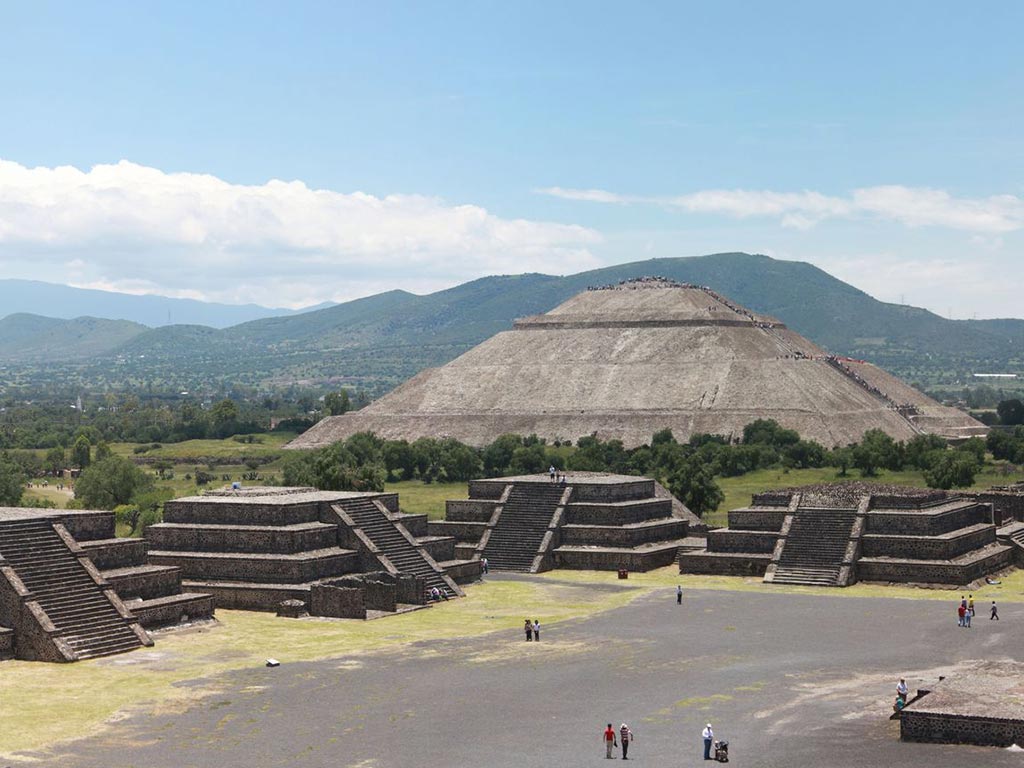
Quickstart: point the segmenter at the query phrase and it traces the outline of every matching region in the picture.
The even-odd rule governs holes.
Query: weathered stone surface
[[[878,428],[903,441],[922,431],[951,436],[984,434],[986,428],[966,414],[941,405],[870,364],[834,358],[772,318],[759,316],[702,287],[648,279],[577,295],[544,315],[525,319],[440,368],[424,371],[361,411],[325,419],[290,444],[290,448],[320,447],[365,430],[390,439],[450,436],[474,445],[485,445],[503,433],[536,434],[549,440],[575,440],[584,435],[621,439],[628,447],[647,443],[655,432],[669,427],[680,440],[699,432],[736,436],[756,418],[769,418],[829,447],[859,440],[866,430]]]

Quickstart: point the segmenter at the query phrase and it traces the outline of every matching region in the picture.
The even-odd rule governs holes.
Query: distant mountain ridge
[[[235,305],[151,295],[136,295],[91,289],[86,289],[40,281],[13,279],[0,279],[0,311],[7,315],[21,313],[37,314],[60,319],[74,319],[80,317],[93,317],[128,321],[152,327],[176,324],[196,324],[222,328],[251,320],[320,309],[333,305],[327,303],[299,310],[263,307],[255,304]]]
[[[651,274],[707,286],[751,309],[775,317],[828,350],[873,362],[910,381],[966,376],[975,371],[1024,372],[1024,319],[970,321],[945,319],[923,309],[881,302],[809,264],[741,253],[695,257],[651,260],[619,265],[563,277],[535,274],[486,277],[424,296],[396,290],[301,314],[252,320],[223,329],[195,325],[107,327],[74,320],[61,328],[56,321],[20,317],[0,319],[0,358],[12,366],[20,361],[45,359],[52,348],[55,360],[77,359],[76,380],[117,385],[112,375],[192,389],[215,382],[284,386],[295,382],[363,386],[378,394],[426,368],[445,363],[481,341],[510,326],[515,318],[545,312],[588,287]]]

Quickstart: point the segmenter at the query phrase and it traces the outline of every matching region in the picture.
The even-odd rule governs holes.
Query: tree
[[[76,498],[81,500],[86,508],[111,509],[119,505],[128,504],[136,494],[150,489],[153,485],[153,478],[137,467],[129,460],[122,457],[113,456],[94,464],[83,471],[76,484],[75,489]]]
[[[54,446],[47,451],[44,462],[46,470],[55,476],[63,472],[65,465],[65,451],[63,447],[58,446]]]
[[[416,469],[413,452],[407,440],[386,441],[383,450],[383,459],[388,475],[388,479],[392,481],[396,479],[409,480],[413,479]]]
[[[922,434],[914,437],[905,444],[905,453],[906,463],[915,468],[921,470],[928,469],[931,465],[930,454],[935,451],[944,451],[947,446],[946,440],[936,435],[930,434]]]
[[[237,405],[230,398],[225,398],[214,405],[210,412],[210,416],[213,426],[216,437],[226,437],[235,432],[238,423],[239,413]]]
[[[830,463],[839,469],[839,476],[843,477],[847,476],[848,470],[853,464],[853,448],[848,446],[846,447],[838,447],[832,450],[830,457]]]
[[[88,467],[91,461],[91,444],[88,438],[84,435],[80,435],[76,440],[72,448],[71,457],[71,463],[80,469],[84,469]]]
[[[997,406],[997,412],[1001,424],[1006,425],[1019,425],[1024,424],[1024,403],[1019,399],[1008,399],[1000,402]]]
[[[113,455],[108,443],[102,440],[97,443],[94,457],[97,462],[107,458]]]
[[[328,393],[324,399],[324,403],[325,409],[329,414],[334,416],[341,415],[351,410],[351,404],[348,392],[344,388],[336,392]]]
[[[513,453],[519,447],[523,444],[521,436],[513,434],[504,434],[495,439],[491,444],[484,448],[482,455],[485,476],[490,477],[495,477],[508,475]]]
[[[948,451],[936,461],[932,468],[924,472],[925,481],[929,487],[947,490],[954,487],[969,487],[973,485],[975,477],[981,467],[974,454],[968,451]]]
[[[694,460],[689,460],[680,465],[668,479],[668,487],[671,493],[697,515],[701,516],[716,509],[724,500],[724,494],[707,467]]]
[[[5,452],[0,455],[0,506],[10,506],[15,507],[20,505],[24,489],[26,478],[19,464]]]

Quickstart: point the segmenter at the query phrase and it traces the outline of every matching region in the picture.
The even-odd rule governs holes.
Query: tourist
[[[999,620],[998,609],[995,601],[993,599],[991,606],[991,611],[990,620]]]
[[[704,760],[708,760],[712,759],[711,755],[711,751],[714,739],[714,736],[711,724],[709,722],[702,732],[702,736],[704,744]]]
[[[682,605],[682,592],[681,585],[677,585],[676,596],[678,605]]]
[[[556,469],[553,465],[549,465],[549,473],[550,481],[555,483],[556,477]]]
[[[614,746],[617,746],[615,731],[611,723],[608,723],[606,730],[603,733],[603,738],[606,748],[606,759],[611,759],[613,756],[612,752]]]
[[[435,601],[440,601],[441,595],[439,589],[435,586],[430,590],[431,599]]]
[[[963,627],[965,626],[965,622],[966,608],[965,604],[961,603],[958,607],[958,626]]]
[[[633,734],[626,723],[622,723],[620,728],[619,739],[622,749],[622,759],[627,759],[628,747],[633,739]]]
[[[904,678],[900,678],[900,680],[896,688],[897,695],[900,700],[905,704],[908,698],[909,690]]]
[[[972,619],[975,614],[975,608],[973,595],[970,595],[968,601],[967,606],[967,610]]]
[[[539,642],[540,636],[540,627],[539,620],[535,619],[532,626],[534,638],[534,642],[535,641]]]
[[[483,557],[481,560],[482,572],[485,575],[489,573],[489,564],[487,558]]]
[[[525,618],[524,629],[527,643],[533,640],[533,626],[530,620]]]
[[[972,615],[969,610],[964,610],[964,625],[967,629],[971,627],[971,623]]]
[[[563,473],[561,476],[560,481],[560,485],[563,487],[567,486],[566,485],[567,479],[565,474]]]

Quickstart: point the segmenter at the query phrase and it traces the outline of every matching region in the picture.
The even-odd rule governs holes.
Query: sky
[[[290,307],[349,299],[395,288],[425,293],[488,274],[564,273],[650,258],[744,251],[809,262],[885,301],[906,302],[955,318],[1024,316],[1024,3],[884,2],[449,3],[247,2],[18,3],[0,0],[0,275],[114,290]]]

